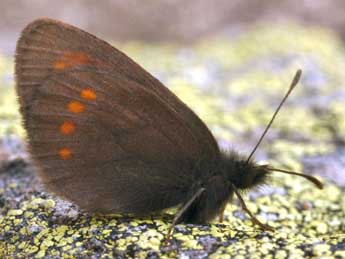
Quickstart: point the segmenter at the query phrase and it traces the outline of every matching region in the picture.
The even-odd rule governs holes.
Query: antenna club
[[[291,88],[293,88],[297,85],[300,80],[302,74],[302,70],[300,69],[299,68],[296,72],[291,84]]]
[[[289,89],[278,106],[273,115],[256,145],[253,149],[249,156],[248,157],[247,162],[248,164],[253,155],[265,136],[267,132],[271,126],[276,116],[284,103],[292,91],[299,81],[303,70],[299,69],[296,72],[294,77],[290,85]]]

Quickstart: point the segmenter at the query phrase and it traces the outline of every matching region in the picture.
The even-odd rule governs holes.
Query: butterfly
[[[264,183],[271,172],[280,172],[301,176],[313,182],[317,187],[322,188],[321,182],[314,177],[304,174],[257,164],[253,159],[253,155],[267,132],[279,110],[292,90],[297,84],[301,75],[301,70],[297,71],[290,87],[254,149],[248,157],[243,156],[234,151],[227,152],[220,149],[214,137],[201,119],[165,86],[126,55],[106,42],[82,30],[59,21],[45,18],[33,21],[23,31],[17,43],[15,61],[16,86],[24,127],[27,131],[29,152],[36,167],[41,180],[49,191],[74,203],[89,212],[108,213],[127,213],[139,216],[163,210],[170,207],[179,206],[168,233],[169,238],[175,225],[179,223],[202,223],[210,221],[218,215],[222,221],[225,207],[235,194],[253,222],[265,230],[273,230],[269,226],[262,224],[248,209],[241,195],[242,191],[247,190]]]

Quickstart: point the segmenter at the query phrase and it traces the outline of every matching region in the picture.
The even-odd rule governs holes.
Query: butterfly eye
[[[259,180],[262,176],[260,174],[256,174],[254,177],[253,181],[254,179],[254,182],[260,181]]]
[[[259,184],[263,181],[265,177],[265,173],[261,171],[259,172],[258,172],[254,175],[253,180],[253,185],[255,185]]]

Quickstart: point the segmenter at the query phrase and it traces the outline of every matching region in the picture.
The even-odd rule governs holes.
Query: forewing
[[[33,97],[33,93],[32,89],[42,84],[42,82],[54,73],[64,72],[77,67],[89,68],[109,72],[113,74],[117,74],[146,88],[145,89],[154,93],[167,105],[177,113],[184,122],[193,132],[203,146],[207,156],[218,156],[219,152],[218,145],[210,132],[202,121],[181,101],[166,87],[131,59],[123,53],[102,40],[90,34],[70,25],[51,19],[38,19],[27,26],[23,31],[22,35],[17,44],[16,57],[16,70],[18,90],[21,102],[25,101],[30,102]]]

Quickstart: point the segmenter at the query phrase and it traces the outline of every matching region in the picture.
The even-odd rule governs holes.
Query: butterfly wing
[[[67,70],[73,67],[83,66],[120,75],[131,81],[134,81],[154,93],[166,103],[171,108],[183,118],[185,122],[199,140],[210,151],[210,155],[219,152],[217,143],[210,132],[200,118],[158,80],[127,56],[106,42],[88,33],[73,26],[51,19],[38,19],[27,26],[23,31],[17,45],[16,56],[16,72],[19,96],[21,101],[24,99],[29,102],[34,91],[32,89],[41,84],[43,80],[55,73]]]
[[[122,53],[95,37],[70,26],[51,20],[40,20],[28,26],[17,45],[16,65],[17,89],[32,156],[40,169],[40,174],[43,181],[50,190],[91,211],[113,212],[145,213],[176,205],[182,201],[199,172],[191,170],[201,156],[215,157],[219,155],[218,147],[212,135],[196,115],[165,87]]]

